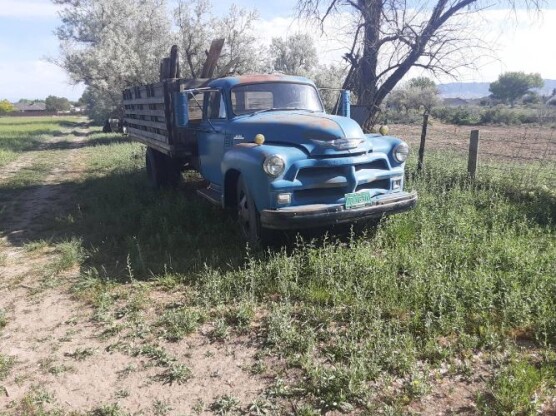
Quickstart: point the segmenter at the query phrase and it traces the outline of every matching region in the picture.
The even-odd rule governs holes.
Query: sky
[[[21,98],[42,99],[49,95],[64,96],[76,101],[83,92],[83,85],[72,85],[64,71],[50,61],[58,55],[58,42],[54,34],[55,29],[60,23],[56,7],[48,0],[0,0],[0,99],[16,101]],[[457,80],[463,82],[490,82],[496,79],[500,73],[510,71],[540,72],[544,79],[556,79],[556,0],[546,0],[544,10],[540,16],[521,9],[514,13],[501,7],[487,10],[473,18],[472,25],[476,35],[495,48],[495,55],[478,61],[478,70],[461,70]],[[259,0],[212,0],[216,13],[224,13],[234,3],[242,7],[258,9],[260,18],[257,27],[260,41],[269,44],[272,38],[306,32],[313,36],[318,50],[321,63],[340,62],[344,44],[334,33],[339,18],[331,20],[325,28],[329,36],[323,36],[317,28],[309,26],[295,18],[296,0],[263,1]],[[446,78],[435,80],[439,82],[454,82]],[[413,71],[409,76],[422,75],[417,71]]]

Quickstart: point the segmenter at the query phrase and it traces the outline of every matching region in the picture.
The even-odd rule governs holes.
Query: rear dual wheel
[[[176,187],[181,176],[181,167],[178,161],[148,146],[146,154],[146,168],[149,181],[152,187],[156,188],[165,187]]]

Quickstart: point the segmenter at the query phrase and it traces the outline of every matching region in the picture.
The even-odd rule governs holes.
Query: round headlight
[[[263,169],[268,175],[272,177],[276,177],[282,174],[285,168],[285,162],[281,157],[277,155],[273,155],[266,158],[263,164]]]
[[[405,162],[409,154],[409,147],[406,143],[402,142],[401,142],[394,148],[393,153],[394,159],[398,162],[402,163]]]

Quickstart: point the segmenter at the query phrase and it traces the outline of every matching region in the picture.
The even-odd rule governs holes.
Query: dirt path
[[[26,240],[28,236],[41,227],[41,217],[46,211],[53,212],[65,203],[67,196],[62,194],[60,184],[74,180],[79,178],[85,168],[82,162],[80,145],[84,143],[88,131],[85,127],[80,129],[68,130],[65,134],[54,137],[47,137],[37,150],[25,153],[15,161],[0,169],[0,184],[7,182],[25,169],[31,169],[34,163],[42,159],[44,151],[57,148],[61,142],[68,148],[62,151],[52,162],[52,170],[40,181],[40,185],[30,187],[24,191],[17,193],[16,198],[10,201],[5,210],[4,221],[0,222],[0,235],[10,240],[11,245],[18,245]]]
[[[35,239],[45,219],[68,210],[68,184],[78,181],[86,175],[87,166],[85,154],[87,129],[78,129],[57,137],[46,138],[39,149],[25,154],[0,170],[0,184],[7,184],[26,170],[31,170],[47,150],[56,150],[48,164],[48,171],[37,184],[16,188],[3,213],[0,225],[0,312],[7,321],[3,329],[0,324],[0,413],[6,410],[10,414],[37,414],[39,409],[85,412],[116,405],[127,412],[158,415],[175,414],[211,414],[210,405],[219,397],[226,394],[244,407],[257,398],[267,383],[249,373],[258,350],[247,337],[213,344],[207,335],[212,329],[208,324],[196,334],[175,344],[153,339],[154,352],[147,352],[151,345],[144,346],[141,340],[122,335],[105,336],[106,325],[94,322],[94,310],[71,296],[71,287],[80,274],[78,266],[56,274],[50,272],[52,264],[57,261],[56,247],[48,242],[31,249],[25,244]],[[151,307],[140,320],[142,325],[157,319],[163,303],[176,302],[167,297],[144,301]],[[156,357],[157,351],[172,357],[168,362]]]

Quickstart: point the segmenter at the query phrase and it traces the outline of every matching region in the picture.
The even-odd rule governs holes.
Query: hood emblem
[[[323,147],[332,148],[338,150],[346,150],[356,148],[364,141],[364,139],[358,138],[338,138],[340,139],[328,140],[318,140],[312,139],[311,141],[316,144]]]

